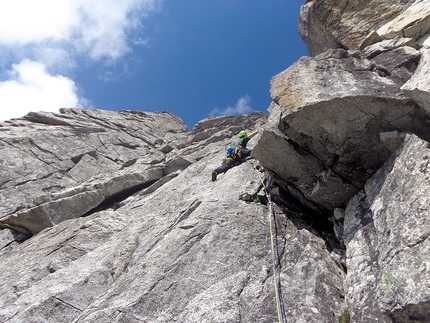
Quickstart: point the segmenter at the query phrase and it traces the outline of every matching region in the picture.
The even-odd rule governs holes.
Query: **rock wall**
[[[429,0],[368,0],[356,2],[345,0],[307,0],[301,8],[299,22],[299,32],[307,46],[310,54],[314,56],[324,52],[328,49],[339,48],[355,50],[362,49],[367,46],[385,39],[392,39],[398,37],[414,38],[419,44],[428,46],[429,32]]]
[[[202,120],[190,131],[180,119],[167,112],[106,111],[87,109],[63,109],[58,113],[32,113],[0,124],[0,322],[268,322],[339,322],[369,323],[427,322],[430,315],[429,271],[430,267],[428,185],[430,87],[428,73],[429,1],[319,1],[306,1],[301,10],[299,29],[311,53],[271,79],[269,115],[258,113],[233,117],[219,117]],[[250,142],[253,158],[211,180],[211,171],[221,164],[226,146],[236,142],[239,130],[260,131]],[[263,187],[269,187],[271,201]]]
[[[348,273],[346,281],[348,302],[352,305],[352,317],[354,322],[370,322],[374,321],[391,322],[386,316],[394,322],[425,322],[429,320],[430,300],[430,275],[429,258],[430,246],[428,238],[430,234],[430,222],[428,201],[429,191],[429,164],[428,160],[430,151],[429,143],[411,134],[407,134],[397,150],[380,170],[367,182],[363,193],[349,202],[345,215],[345,223]]]
[[[257,161],[246,162],[219,176],[215,183],[210,180],[210,171],[222,163],[224,146],[235,143],[239,130],[261,129],[267,122],[267,115],[260,113],[235,117],[221,117],[202,120],[191,133],[179,119],[168,113],[111,112],[98,110],[65,109],[58,113],[36,113],[1,124],[2,172],[9,174],[9,180],[2,184],[2,206],[0,248],[0,322],[274,322],[277,318],[271,255],[268,206],[257,202],[266,198],[261,186],[265,175]],[[286,317],[295,317],[297,322],[332,322],[345,307],[345,300],[341,297],[345,275],[334,237],[329,248],[322,233],[317,232],[306,218],[311,212],[299,215],[284,206],[276,206],[276,252],[275,262]],[[10,168],[15,163],[26,164],[25,168]],[[13,158],[12,152],[18,152],[22,158]],[[250,140],[251,147],[257,142],[258,138]]]
[[[312,57],[303,57],[290,67],[272,78],[270,92],[273,101],[269,109],[270,117],[252,154],[270,172],[289,200],[293,199],[321,216],[330,220],[339,239],[345,245],[347,276],[345,283],[345,295],[352,322],[426,322],[430,319],[428,286],[429,250],[427,244],[430,213],[427,204],[427,150],[429,146],[429,84],[428,65],[430,25],[430,1],[389,1],[379,0],[354,2],[342,1],[310,1],[302,6],[299,21],[300,32]]]

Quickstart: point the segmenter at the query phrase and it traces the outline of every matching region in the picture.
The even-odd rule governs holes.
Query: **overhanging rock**
[[[259,143],[255,148],[253,154],[262,164],[275,173],[282,173],[282,177],[307,199],[328,209],[345,206],[354,191],[363,186],[366,180],[379,169],[391,153],[380,140],[380,133],[391,131],[412,131],[424,138],[429,138],[428,119],[426,112],[407,96],[389,76],[388,72],[382,67],[356,53],[342,50],[329,51],[314,58],[302,58],[288,69],[274,77],[271,82],[271,95],[274,102],[270,113],[279,116],[277,120],[270,117],[272,138]],[[283,151],[275,147],[281,143]],[[309,174],[295,176],[302,171]],[[271,151],[270,157],[262,151]],[[305,154],[312,157],[299,158]],[[329,202],[332,197],[336,204]],[[293,178],[301,178],[297,182]]]
[[[252,155],[263,163],[266,168],[270,170],[277,180],[278,183],[304,205],[319,212],[323,212],[324,209],[332,209],[339,207],[357,193],[357,187],[346,181],[332,171],[327,168],[322,161],[310,152],[297,145],[286,138],[278,131],[263,131],[262,135],[257,146],[253,150]]]
[[[428,7],[428,1],[406,0],[368,0],[364,1],[314,0],[309,0],[301,7],[299,21],[299,32],[303,39],[311,55],[315,56],[331,48],[359,49],[362,43],[371,39],[378,41],[383,38],[375,31],[378,30],[385,38],[394,37],[408,29],[408,24],[401,25],[406,20],[403,14],[407,9],[408,14],[413,13],[417,17],[422,9]],[[390,35],[377,29],[387,22],[386,30],[391,27],[395,29],[399,33],[391,33]],[[414,27],[422,27],[425,23],[416,22],[419,18],[416,17]],[[416,10],[408,10],[415,2],[422,3],[415,6]],[[411,32],[407,33],[417,35],[417,32]],[[426,16],[422,14],[420,17]]]

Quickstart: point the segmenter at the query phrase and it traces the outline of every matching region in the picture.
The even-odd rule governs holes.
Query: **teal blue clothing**
[[[239,139],[237,145],[243,146],[242,147],[242,148],[246,148],[247,144],[248,143],[250,139],[246,136],[247,137],[243,137]]]
[[[247,135],[246,137],[239,138],[237,145],[240,151],[239,156],[240,154],[241,159],[244,159],[250,156],[252,151],[251,149],[247,149],[246,146],[250,139]]]

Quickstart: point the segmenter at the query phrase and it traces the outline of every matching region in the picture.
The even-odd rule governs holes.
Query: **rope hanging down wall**
[[[265,174],[266,176],[264,181],[260,174],[253,160],[252,162],[255,170],[264,189],[266,197],[268,201],[269,211],[268,216],[269,228],[270,232],[272,267],[274,282],[275,298],[279,323],[287,323],[282,298],[282,293],[280,279],[276,269],[277,265],[275,264],[280,263],[277,251],[278,249],[276,235],[277,237],[276,219],[276,215],[274,210],[274,206],[270,190],[271,180],[270,176],[266,170]]]

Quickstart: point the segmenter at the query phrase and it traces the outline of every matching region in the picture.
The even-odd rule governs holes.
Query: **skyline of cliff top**
[[[0,3],[0,44],[3,54],[0,58],[0,120],[22,117],[29,112],[48,111],[56,112],[63,107],[88,107],[109,110],[169,111],[182,119],[190,129],[200,120],[215,115],[232,115],[260,111],[266,112],[271,101],[269,90],[271,78],[287,68],[303,55],[308,55],[297,26],[300,7],[305,0],[231,1],[204,2],[189,0],[179,2],[170,0],[129,0],[119,3],[109,0],[102,3],[66,0],[54,2],[44,0],[37,3],[27,0],[21,0],[11,3]]]

